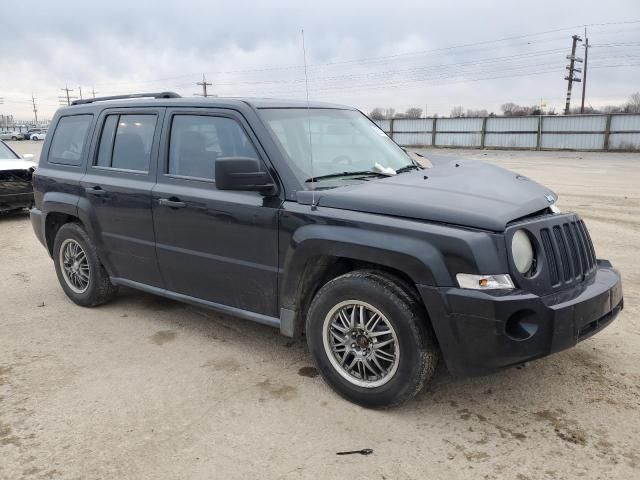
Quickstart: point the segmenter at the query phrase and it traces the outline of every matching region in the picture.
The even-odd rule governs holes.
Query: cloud
[[[0,95],[6,99],[1,111],[30,119],[31,92],[37,96],[41,117],[50,117],[57,107],[61,88],[68,84],[76,96],[81,85],[85,95],[93,87],[101,94],[164,90],[174,90],[189,96],[199,89],[195,84],[204,72],[214,84],[212,90],[222,95],[273,96],[303,98],[304,90],[300,28],[305,28],[311,94],[313,98],[350,104],[368,110],[378,105],[401,109],[428,104],[430,113],[447,114],[454,104],[497,111],[506,100],[530,105],[543,99],[557,108],[562,105],[565,91],[564,67],[572,33],[581,33],[582,28],[566,29],[581,24],[640,20],[640,3],[634,0],[583,0],[580,11],[563,2],[541,0],[528,6],[512,1],[401,2],[325,0],[321,2],[287,1],[187,1],[173,2],[113,0],[94,4],[83,1],[54,2],[30,1],[28,12],[19,9],[5,10],[0,18],[0,31],[4,32],[0,69]],[[640,59],[640,23],[592,26],[590,42],[603,45],[590,50],[589,100],[597,104],[623,101],[638,86],[636,81]],[[487,41],[545,31],[549,33],[491,43]]]

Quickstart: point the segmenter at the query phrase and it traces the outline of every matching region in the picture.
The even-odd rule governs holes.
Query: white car
[[[32,133],[30,139],[36,141],[40,140],[44,140],[46,138],[47,132],[45,131],[37,133]]]
[[[0,140],[12,140],[14,141],[18,140],[22,140],[25,138],[23,133],[17,132],[18,131],[14,131],[10,132],[4,132],[0,133]]]

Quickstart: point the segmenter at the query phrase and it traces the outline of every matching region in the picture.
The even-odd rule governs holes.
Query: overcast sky
[[[212,92],[222,96],[256,96],[305,98],[302,45],[300,30],[304,27],[311,99],[354,105],[368,112],[377,105],[403,111],[410,106],[427,107],[430,114],[448,115],[454,105],[499,112],[500,104],[509,101],[530,106],[542,101],[561,112],[565,94],[565,56],[570,52],[571,34],[581,34],[588,23],[590,40],[587,103],[594,106],[624,102],[632,92],[640,90],[640,0],[581,0],[577,2],[538,0],[531,2],[487,0],[393,1],[304,0],[236,1],[183,0],[174,2],[121,0],[91,2],[83,1],[31,1],[21,6],[15,2],[0,12],[0,31],[3,37],[0,58],[0,113],[31,119],[31,93],[35,95],[40,118],[50,118],[57,107],[62,86],[68,85],[77,97],[80,85],[85,98],[93,87],[100,95],[148,91],[174,90],[188,97],[201,90],[195,84],[205,72]],[[573,97],[578,104],[581,84]]]

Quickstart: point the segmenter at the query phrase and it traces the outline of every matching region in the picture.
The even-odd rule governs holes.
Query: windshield
[[[6,145],[1,142],[0,143],[0,160],[7,159],[15,159],[20,158],[10,150]]]
[[[287,155],[290,164],[299,180],[303,183],[313,177],[322,181],[321,177],[343,174],[347,172],[368,172],[384,174],[394,174],[398,170],[413,164],[404,151],[396,144],[378,127],[360,112],[351,110],[325,109],[306,109],[261,109],[260,113],[271,130],[272,134]],[[312,149],[308,148],[311,139]],[[312,132],[309,136],[309,126]]]

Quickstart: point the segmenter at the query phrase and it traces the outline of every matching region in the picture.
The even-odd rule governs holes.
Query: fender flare
[[[381,265],[388,268],[401,271],[410,277],[414,284],[435,285],[437,279],[444,282],[451,281],[449,271],[441,251],[432,245],[427,240],[405,234],[368,230],[347,226],[307,225],[298,229],[291,238],[291,243],[285,258],[280,290],[281,330],[284,335],[293,336],[301,329],[299,314],[305,290],[309,286],[304,280],[308,278],[310,269],[317,268],[316,262],[325,257],[343,258]]]

